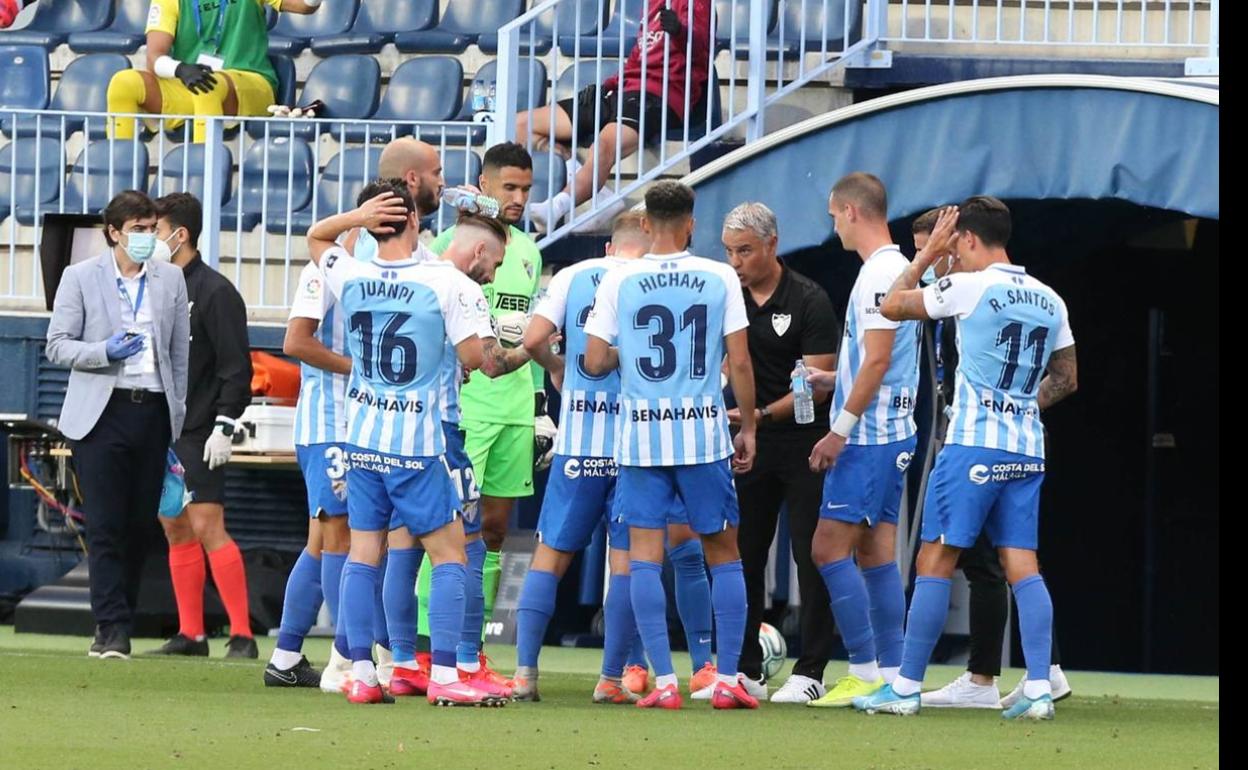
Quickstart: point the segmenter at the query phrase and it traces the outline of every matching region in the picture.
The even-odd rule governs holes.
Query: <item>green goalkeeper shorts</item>
[[[466,434],[465,448],[471,460],[476,478],[482,495],[501,498],[514,498],[527,497],[533,495],[534,425],[507,425],[463,419],[460,426]]]

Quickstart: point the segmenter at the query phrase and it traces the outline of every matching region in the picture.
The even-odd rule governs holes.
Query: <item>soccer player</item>
[[[959,359],[953,408],[947,435],[930,478],[925,503],[916,582],[909,613],[901,671],[893,683],[854,701],[854,707],[869,713],[916,714],[922,706],[919,693],[930,656],[944,626],[949,603],[951,577],[962,549],[972,547],[983,530],[997,547],[1017,604],[1027,675],[1021,698],[1001,715],[1007,719],[1052,719],[1054,714],[1050,678],[1052,603],[1036,559],[1040,489],[1044,478],[1044,431],[1040,413],[1077,389],[1075,344],[1064,301],[1050,288],[1011,263],[1006,248],[1011,230],[1010,211],[999,199],[978,195],[942,213],[926,247],[897,279],[882,304],[883,315],[894,320],[957,318]],[[916,289],[920,277],[937,257],[952,252],[954,273],[921,290]]]
[[[480,366],[484,300],[477,285],[447,263],[414,261],[419,214],[402,179],[371,182],[360,192],[358,209],[317,222],[308,233],[310,252],[347,317],[352,369],[348,386],[348,512],[352,542],[343,580],[343,612],[354,670],[348,700],[354,703],[393,702],[380,686],[371,656],[373,603],[383,542],[390,529],[389,544],[395,550],[420,546],[429,553],[433,570],[430,605],[433,657],[428,701],[440,705],[497,705],[506,701],[460,680],[455,665],[455,645],[462,623],[466,556],[459,503],[444,460],[444,437],[439,423],[438,392],[446,339],[455,346],[457,356],[469,369]],[[479,232],[481,247],[473,249],[488,275],[501,261],[506,235],[493,219],[461,218],[461,227]],[[355,260],[333,240],[352,227],[365,227],[378,242],[378,254],[370,264]]]
[[[701,536],[712,577],[712,600],[718,641],[718,679],[711,702],[716,709],[757,708],[757,700],[742,688],[737,669],[746,611],[745,585],[736,540],[739,515],[732,473],[749,471],[755,455],[754,387],[746,335],[748,325],[738,277],[728,265],[692,255],[686,249],[693,231],[693,191],[682,183],[662,181],[648,188],[643,226],[652,238],[651,251],[641,259],[605,273],[586,324],[585,372],[597,378],[620,369],[621,419],[614,459],[619,467],[616,515],[629,525],[631,592],[636,622],[657,677],[655,690],[637,703],[638,707],[679,709],[682,702],[672,664],[666,624],[666,600],[660,576],[668,512],[676,499],[683,503],[691,528]],[[730,437],[718,374],[726,348],[731,383],[742,412],[742,426],[735,438]]]
[[[909,264],[888,232],[886,187],[869,173],[853,172],[835,183],[829,201],[829,212],[845,248],[856,251],[863,263],[850,294],[836,373],[813,372],[811,382],[824,390],[834,389],[830,432],[816,444],[809,457],[812,471],[826,472],[820,516],[812,543],[812,556],[826,585],[834,617],[849,656],[849,671],[826,694],[806,704],[813,707],[849,707],[854,696],[869,693],[894,677],[901,661],[905,599],[899,570],[895,561],[896,532],[904,475],[914,453],[916,426],[912,415],[918,391],[920,323],[897,323],[881,316],[879,305],[893,282]]]

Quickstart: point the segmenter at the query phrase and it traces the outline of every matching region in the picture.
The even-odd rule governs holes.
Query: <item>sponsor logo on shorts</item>
[[[970,468],[968,475],[969,480],[976,485],[982,485],[987,483],[990,477],[989,470],[987,466],[980,464],[976,464]]]
[[[612,458],[569,458],[566,462],[563,469],[564,475],[569,479],[575,479],[581,477],[594,478],[615,477],[618,473],[618,468]]]
[[[906,471],[911,463],[913,456],[911,452],[904,452],[899,453],[895,461],[897,469],[902,472]]]
[[[569,479],[577,479],[581,474],[580,460],[575,459],[569,459],[565,464],[563,471],[565,476]]]
[[[994,464],[990,467],[979,463],[970,469],[969,478],[974,484],[981,485],[990,480],[994,482],[1002,482],[1027,478],[1038,473],[1043,473],[1045,469],[1044,463],[1039,461],[1031,461],[1027,462],[1010,462]]]
[[[358,468],[382,474],[389,474],[393,470],[403,470],[422,471],[429,467],[425,460],[394,456],[365,451],[351,451],[349,455],[349,462],[352,468]]]

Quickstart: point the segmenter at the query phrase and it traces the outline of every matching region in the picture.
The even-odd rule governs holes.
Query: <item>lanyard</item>
[[[202,25],[202,12],[201,7],[203,0],[195,0],[194,9],[194,13],[197,35],[205,44],[215,49],[220,39],[222,33],[225,15],[228,9],[228,0],[221,0],[217,12],[215,23],[216,28],[211,38],[204,39]]]
[[[133,323],[138,323],[137,315],[143,303],[145,293],[146,277],[146,273],[139,279],[139,288],[137,294],[137,301],[132,301],[131,297],[121,278],[117,278],[117,284],[120,294],[132,311]]]

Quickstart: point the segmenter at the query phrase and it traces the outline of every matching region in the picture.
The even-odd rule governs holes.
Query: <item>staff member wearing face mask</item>
[[[202,224],[201,202],[188,193],[173,193],[157,200],[156,250],[183,271],[189,297],[191,338],[186,422],[174,448],[186,471],[185,480],[192,499],[181,516],[160,519],[169,545],[169,567],[179,615],[179,632],[154,653],[170,655],[208,656],[209,651],[204,624],[203,600],[208,565],[230,622],[230,634],[225,657],[257,658],[257,649],[250,627],[246,577],[241,552],[226,530],[224,519],[225,464],[229,460],[236,421],[251,401],[251,367],[245,302],[231,282],[203,261],[196,247]]]
[[[60,279],[47,334],[46,355],[50,362],[72,369],[58,427],[71,443],[86,518],[91,604],[97,627],[89,655],[106,659],[129,657],[132,618],[137,599],[140,575],[161,493],[169,444],[181,433],[185,412],[190,334],[187,290],[181,269],[155,259],[157,211],[152,200],[139,191],[125,191],[116,196],[103,211],[104,237],[111,251],[67,268]]]

